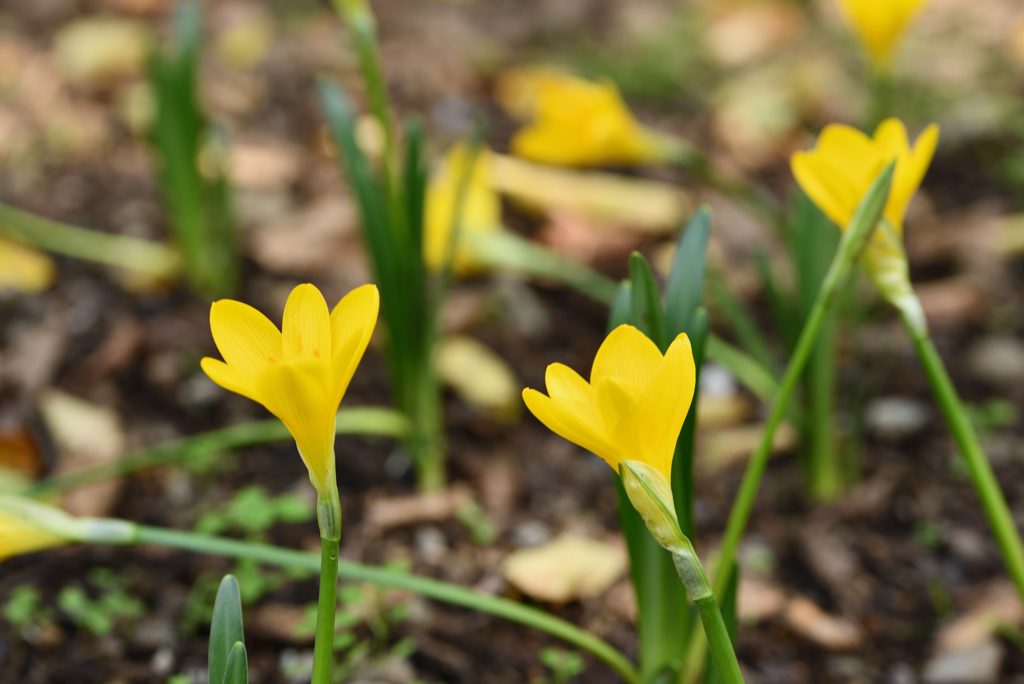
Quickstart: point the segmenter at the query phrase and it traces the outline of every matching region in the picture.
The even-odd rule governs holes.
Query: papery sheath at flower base
[[[512,153],[529,160],[554,165],[578,167],[633,165],[668,161],[678,150],[674,140],[646,128],[635,119],[614,84],[609,81],[593,82],[551,69],[529,68],[506,73],[499,84],[499,99],[507,110],[515,116],[532,119],[528,125],[515,134],[510,144]]]
[[[219,300],[211,306],[211,331],[224,361],[207,357],[202,360],[202,368],[213,381],[223,387],[260,403],[283,422],[294,438],[314,486],[321,495],[333,484],[335,473],[334,451],[335,415],[354,372],[370,340],[379,311],[379,295],[375,285],[365,285],[350,292],[330,312],[321,293],[314,285],[304,284],[293,289],[286,303],[281,331],[254,307],[232,300]]]
[[[430,180],[427,191],[424,224],[424,260],[429,270],[437,271],[442,268],[447,257],[452,231],[455,226],[455,212],[459,203],[460,185],[465,182],[459,219],[459,243],[455,247],[452,270],[459,276],[473,275],[486,269],[475,261],[464,245],[467,234],[482,234],[498,232],[501,228],[501,210],[500,199],[490,182],[490,151],[483,147],[474,156],[472,169],[467,169],[469,149],[465,143],[460,143],[451,148]]]
[[[600,456],[618,473],[622,473],[624,463],[644,475],[660,498],[657,508],[664,507],[674,520],[674,504],[671,497],[671,471],[676,442],[693,398],[696,376],[695,365],[688,336],[681,334],[673,341],[664,356],[649,338],[632,326],[622,325],[611,332],[599,349],[594,361],[589,383],[567,366],[556,363],[548,366],[545,379],[548,395],[527,387],[523,393],[524,401],[532,413],[553,432]],[[651,502],[637,501],[627,487],[631,500],[648,523],[661,515],[661,511],[654,511]]]
[[[896,163],[890,195],[883,214],[883,224],[875,232],[864,258],[865,268],[883,296],[897,307],[919,307],[910,285],[908,267],[903,246],[903,225],[908,206],[919,187],[933,159],[939,136],[939,127],[934,124],[928,125],[911,148],[904,123],[892,117],[882,122],[871,137],[852,127],[839,124],[828,125],[821,133],[813,150],[794,153],[791,163],[794,176],[808,197],[835,223],[843,229],[847,227],[859,203],[881,171],[895,159]]]
[[[877,69],[887,69],[890,62],[893,50],[914,19],[929,0],[838,0],[841,9],[854,28]]]

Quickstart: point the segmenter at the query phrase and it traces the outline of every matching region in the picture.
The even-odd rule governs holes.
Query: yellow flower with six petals
[[[671,481],[671,471],[676,442],[694,395],[696,371],[689,339],[682,333],[672,342],[664,356],[649,338],[632,326],[622,325],[611,332],[599,349],[594,361],[589,383],[567,366],[556,363],[548,366],[545,379],[549,396],[528,388],[523,391],[523,398],[531,412],[553,432],[600,456],[617,472],[625,461],[640,462],[664,478],[665,488]]]
[[[791,163],[794,176],[808,197],[834,222],[845,230],[858,205],[876,178],[889,163],[896,162],[890,194],[885,208],[883,225],[876,230],[865,255],[865,267],[884,297],[897,306],[915,308],[914,316],[924,323],[910,285],[907,262],[902,242],[903,223],[909,203],[918,189],[932,161],[939,137],[939,127],[934,124],[928,126],[911,147],[904,124],[897,119],[892,118],[882,122],[871,137],[852,127],[835,124],[827,126],[821,133],[813,151],[794,153]]]
[[[506,73],[499,84],[498,100],[512,115],[533,119],[530,124],[515,134],[510,146],[514,154],[533,161],[555,165],[572,166],[636,165],[667,160],[676,149],[671,140],[642,126],[631,113],[614,84],[608,81],[597,83],[545,68],[527,68]]]
[[[929,0],[839,0],[839,4],[856,31],[876,66],[883,68],[887,66],[895,46],[908,27],[910,23]]]
[[[436,173],[432,176],[427,190],[424,225],[424,261],[431,271],[440,270],[447,256],[454,222],[454,214],[459,198],[460,184],[466,182],[460,216],[460,244],[456,245],[452,266],[454,273],[468,275],[484,269],[473,258],[470,251],[464,245],[464,239],[468,233],[493,233],[501,230],[501,210],[500,199],[490,183],[490,150],[480,149],[474,157],[472,170],[467,169],[469,151],[466,143],[458,143],[447,153]]]
[[[335,475],[334,442],[336,413],[353,374],[370,340],[379,311],[379,294],[375,285],[365,285],[349,292],[330,313],[322,295],[314,285],[304,284],[293,289],[286,303],[281,331],[254,307],[232,300],[221,300],[212,304],[210,318],[214,340],[225,361],[207,357],[202,360],[202,368],[213,381],[226,389],[243,395],[263,405],[283,422],[294,438],[314,485],[320,493],[326,492]]]

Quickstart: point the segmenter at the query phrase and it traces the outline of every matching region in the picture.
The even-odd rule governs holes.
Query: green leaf
[[[225,673],[223,681],[224,684],[248,684],[247,661],[247,653],[246,648],[241,641],[234,643],[227,660]]]
[[[222,579],[216,598],[211,626],[209,646],[209,664],[208,668],[210,684],[228,684],[226,677],[229,658],[234,652],[236,645],[244,642],[241,601],[238,583],[234,576],[228,575]],[[241,653],[244,662],[244,646]]]
[[[630,323],[632,319],[632,286],[631,281],[627,279],[622,281],[619,285],[610,309],[607,332],[610,332],[617,327],[621,325]]]
[[[647,335],[664,354],[668,345],[660,294],[654,274],[646,258],[638,252],[633,252],[630,258],[630,279],[632,283],[632,300],[631,304],[632,324]]]
[[[688,334],[690,341],[696,369],[696,379],[694,395],[690,408],[677,440],[672,465],[671,483],[677,516],[682,532],[691,539],[694,537],[694,507],[695,503],[694,466],[700,374],[703,365],[705,345],[708,334],[708,317],[706,309],[699,307],[691,318],[691,330]]]
[[[693,316],[702,303],[703,299],[706,270],[706,253],[712,225],[711,209],[705,204],[693,216],[687,224],[678,241],[677,248],[666,286],[665,297],[665,325],[669,341],[684,332],[692,335]]]

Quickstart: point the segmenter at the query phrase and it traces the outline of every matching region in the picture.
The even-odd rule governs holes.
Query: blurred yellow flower
[[[68,543],[66,539],[44,531],[0,508],[0,561],[16,556]]]
[[[56,275],[56,265],[49,256],[31,247],[12,241],[0,238],[0,291],[11,289],[22,292],[33,293],[44,291],[52,285]]]
[[[533,119],[530,124],[516,133],[511,142],[513,154],[542,163],[567,166],[635,165],[668,160],[677,149],[672,140],[646,128],[636,121],[614,84],[608,81],[597,83],[546,68],[527,68],[507,72],[499,82],[497,97],[502,106],[513,116]]]
[[[849,223],[859,203],[881,171],[892,161],[897,161],[891,191],[883,214],[900,236],[907,207],[920,185],[931,163],[939,137],[939,127],[935,124],[928,126],[911,147],[904,124],[896,118],[891,118],[881,122],[872,138],[851,126],[832,124],[823,129],[813,150],[796,152],[790,161],[794,175],[804,191],[832,221],[843,229]]]
[[[853,26],[876,66],[886,68],[896,44],[907,29],[909,24],[923,8],[929,0],[838,0],[848,20]]]
[[[904,125],[898,119],[888,119],[880,124],[872,138],[846,125],[829,125],[822,131],[814,151],[794,153],[791,164],[794,175],[805,193],[831,220],[845,230],[858,205],[876,178],[889,163],[896,162],[890,194],[883,214],[884,220],[875,232],[864,256],[865,268],[884,298],[902,310],[919,326],[925,326],[924,314],[910,284],[909,271],[902,240],[903,224],[908,205],[919,187],[932,161],[939,137],[939,127],[934,124],[927,127],[911,148]]]
[[[672,343],[664,356],[649,338],[632,326],[622,325],[611,332],[599,349],[595,358],[589,383],[568,367],[557,363],[548,366],[545,379],[549,396],[528,388],[523,391],[523,398],[531,412],[552,431],[601,457],[618,473],[624,461],[639,462],[664,478],[663,489],[669,492],[673,456],[677,439],[694,395],[696,373],[690,343],[686,334],[680,334]]]
[[[312,284],[296,286],[287,300],[283,317],[283,333],[261,313],[249,305],[231,300],[219,300],[212,305],[210,319],[214,340],[226,363],[209,357],[202,359],[202,368],[213,381],[225,388],[259,402],[284,423],[294,438],[315,487],[322,494],[333,480],[335,471],[334,444],[336,412],[353,374],[370,340],[379,311],[379,294],[375,285],[364,285],[345,296],[329,314],[323,295]]]
[[[436,173],[432,176],[427,190],[424,233],[424,260],[430,270],[437,271],[444,265],[453,227],[460,186],[465,180],[465,185],[460,222],[460,238],[469,233],[493,233],[501,229],[501,211],[499,195],[491,188],[490,176],[491,152],[481,148],[474,156],[472,170],[467,169],[469,150],[465,143],[459,143],[448,152]],[[452,268],[457,274],[466,275],[483,269],[461,243],[456,246]]]

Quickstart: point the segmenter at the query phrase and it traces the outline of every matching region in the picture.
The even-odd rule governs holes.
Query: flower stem
[[[978,437],[944,365],[926,329],[921,326],[913,315],[905,314],[901,307],[900,313],[945,419],[961,452],[1010,576],[1016,587],[1022,603],[1024,603],[1024,547],[1012,515],[989,462],[981,447]]]
[[[738,546],[750,517],[759,486],[770,456],[775,433],[787,413],[789,402],[813,350],[819,333],[840,293],[840,287],[862,254],[879,222],[888,197],[895,164],[891,164],[880,175],[860,204],[850,224],[844,232],[838,248],[807,317],[793,353],[782,379],[758,447],[749,462],[731,511],[721,545],[714,577],[714,594],[720,598],[725,594]]]
[[[686,548],[672,550],[673,560],[680,578],[698,607],[711,655],[722,684],[743,684],[743,679],[728,630],[715,597],[699,559],[693,549],[691,544]]]
[[[641,684],[635,667],[622,653],[600,638],[564,620],[532,607],[449,583],[393,569],[365,565],[346,560],[337,560],[337,575],[350,581],[365,582],[415,593],[425,597],[504,618],[547,633],[589,653],[605,663],[629,684]],[[321,568],[320,562],[311,554],[296,550],[185,531],[138,525],[136,529],[135,543],[152,544],[218,556],[249,559],[262,563],[314,572]]]
[[[328,477],[322,492],[318,490],[317,514],[321,535],[322,546],[321,550],[320,581],[313,668],[312,684],[331,684],[338,570],[338,556],[341,527],[341,511],[335,471],[333,465],[335,459],[332,451],[330,460],[331,466],[328,470]]]
[[[312,684],[330,684],[333,656],[338,568],[338,557],[339,541],[322,538],[320,574],[320,582],[314,653]]]

